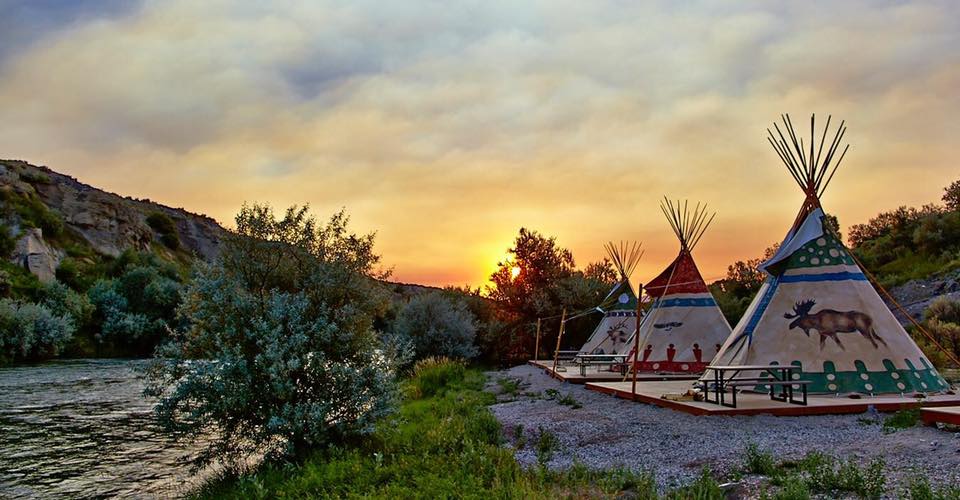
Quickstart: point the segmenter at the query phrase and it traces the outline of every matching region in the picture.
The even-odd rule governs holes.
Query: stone
[[[15,263],[23,267],[38,278],[41,282],[48,283],[56,280],[56,269],[62,257],[62,253],[49,245],[43,238],[42,230],[38,228],[28,228],[17,241],[11,259]]]

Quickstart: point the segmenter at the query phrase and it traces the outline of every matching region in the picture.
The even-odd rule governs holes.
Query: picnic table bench
[[[794,379],[794,374],[800,371],[800,367],[795,365],[708,365],[705,370],[713,372],[713,378],[706,377],[700,381],[704,396],[704,401],[733,408],[737,408],[737,393],[741,387],[747,387],[768,386],[771,400],[807,406],[808,387],[812,381]],[[758,372],[758,377],[740,377],[742,372]],[[731,404],[726,402],[726,390],[731,389],[732,397]],[[796,399],[794,389],[800,389],[803,399]],[[715,398],[709,398],[712,391]]]
[[[626,361],[628,355],[624,354],[577,354],[573,359],[573,364],[579,364],[581,376],[586,376],[586,369],[588,366],[607,365],[619,365],[621,375],[625,375],[628,367]]]

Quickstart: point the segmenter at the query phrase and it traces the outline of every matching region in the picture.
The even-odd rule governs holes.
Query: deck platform
[[[779,416],[790,416],[863,413],[872,405],[877,411],[889,412],[905,409],[923,407],[955,407],[955,415],[960,419],[960,395],[936,395],[921,399],[908,396],[890,395],[866,396],[856,399],[842,396],[826,395],[810,395],[806,406],[792,404],[771,400],[767,394],[744,392],[738,394],[738,408],[731,408],[700,401],[678,401],[663,399],[663,395],[681,395],[693,388],[693,381],[650,381],[638,382],[635,397],[631,394],[631,382],[594,382],[585,384],[587,389],[613,395],[620,398],[629,399],[696,415],[748,415],[767,414]]]
[[[620,382],[624,380],[624,376],[618,371],[601,370],[594,366],[588,367],[585,376],[580,373],[579,365],[564,365],[565,371],[561,369],[555,372],[552,360],[529,360],[528,364],[541,368],[549,375],[555,379],[574,384],[583,384],[591,382]],[[641,373],[637,375],[637,381],[693,381],[700,377],[696,374],[669,374]],[[629,383],[632,379],[632,375],[628,374],[626,379]]]
[[[945,406],[947,407],[929,408],[925,408],[921,410],[921,417],[924,423],[930,425],[934,425],[937,423],[941,423],[960,426],[960,406]]]

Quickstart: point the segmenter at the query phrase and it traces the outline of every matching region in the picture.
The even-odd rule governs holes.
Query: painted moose
[[[813,299],[795,303],[793,314],[785,313],[783,318],[794,319],[789,325],[789,329],[801,328],[808,337],[811,329],[817,330],[820,336],[820,348],[823,349],[826,338],[831,337],[841,349],[845,349],[836,333],[848,333],[857,332],[870,341],[874,348],[878,348],[877,340],[885,346],[886,342],[878,336],[873,327],[873,319],[868,315],[858,311],[848,311],[842,312],[830,309],[823,309],[814,314],[810,314],[810,310],[816,303]]]

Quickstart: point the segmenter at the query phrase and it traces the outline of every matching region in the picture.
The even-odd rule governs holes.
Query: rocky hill
[[[209,260],[216,256],[225,229],[212,218],[149,201],[120,196],[85,184],[74,178],[46,168],[15,160],[0,160],[0,216],[15,244],[10,260],[24,267],[43,281],[51,280],[60,261],[68,254],[92,251],[103,256],[116,256],[128,249],[143,251],[153,250]]]

